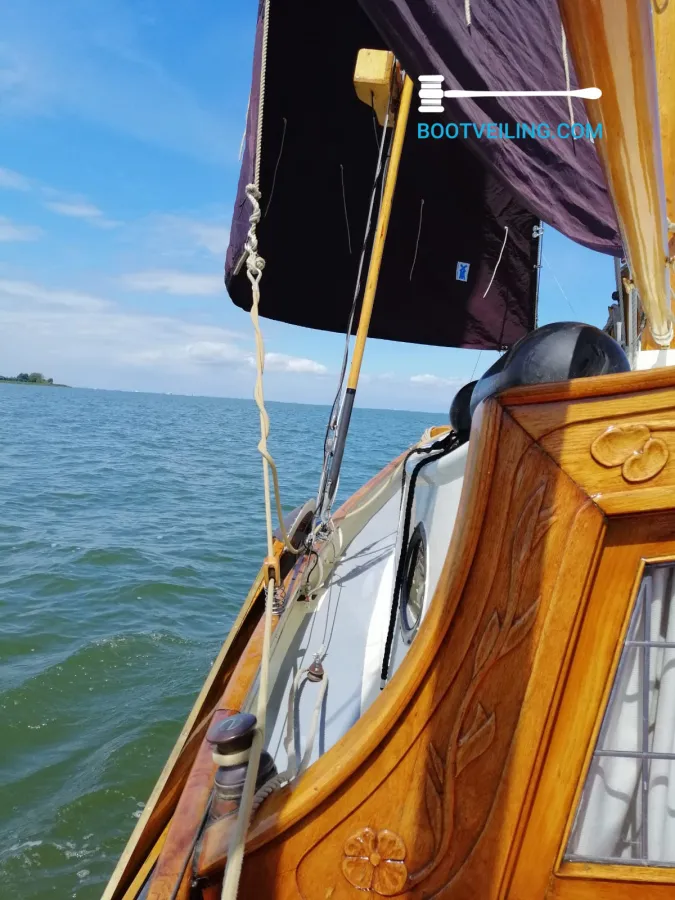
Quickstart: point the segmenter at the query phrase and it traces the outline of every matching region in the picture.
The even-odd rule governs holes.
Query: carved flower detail
[[[345,877],[355,888],[384,896],[393,896],[403,891],[407,880],[407,871],[404,861],[406,850],[403,840],[396,834],[386,829],[378,831],[367,827],[362,829],[346,840],[344,847],[344,857],[342,863],[342,870]]]
[[[658,475],[666,465],[669,455],[668,447],[662,439],[652,437],[649,424],[632,423],[619,426],[610,426],[594,440],[591,446],[591,454],[596,461],[607,468],[620,466],[624,480],[634,483],[646,481]],[[672,423],[662,423],[652,427],[661,430],[672,430]]]

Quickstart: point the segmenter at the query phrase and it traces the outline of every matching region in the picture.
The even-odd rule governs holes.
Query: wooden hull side
[[[612,426],[647,421],[654,430],[669,423],[669,410],[675,411],[675,373],[662,371],[589,379],[577,383],[514,391],[482,405],[473,435],[462,509],[432,606],[395,678],[350,732],[292,786],[273,795],[259,811],[250,834],[239,897],[314,900],[388,896],[461,900],[633,897],[663,897],[675,894],[674,870],[564,863],[563,852],[616,663],[643,558],[675,558],[675,442],[675,430],[661,430],[667,460],[640,460],[639,482],[603,462],[596,442]],[[227,835],[210,828],[195,864],[204,900],[218,897]]]

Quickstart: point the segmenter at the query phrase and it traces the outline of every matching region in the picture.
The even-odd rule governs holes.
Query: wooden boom
[[[602,137],[596,140],[596,147],[603,166],[618,217],[621,234],[635,284],[654,340],[659,346],[668,346],[673,336],[668,258],[668,227],[662,158],[651,0],[559,0],[561,13],[580,84],[601,88],[602,99],[587,103],[587,112],[592,125],[602,124]]]

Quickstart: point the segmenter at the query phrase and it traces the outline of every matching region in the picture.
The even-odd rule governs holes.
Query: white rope
[[[504,238],[498,259],[496,264],[490,281],[482,297],[485,298],[491,287],[493,283],[495,277],[503,255],[507,240],[508,236],[508,226],[505,226],[505,234]]]
[[[301,549],[292,545],[284,524],[277,470],[274,460],[267,448],[270,424],[264,401],[263,380],[265,356],[264,343],[259,321],[260,281],[265,264],[264,260],[258,253],[258,242],[256,230],[261,217],[261,211],[259,201],[261,196],[257,187],[251,184],[246,187],[246,194],[253,208],[250,218],[250,227],[245,245],[247,273],[252,289],[252,304],[250,313],[256,339],[256,365],[257,373],[254,397],[259,410],[261,435],[258,448],[263,460],[263,472],[267,529],[268,557],[273,557],[273,530],[270,505],[269,473],[271,469],[279,527],[286,549],[295,554],[299,553]]]
[[[310,761],[317,733],[320,714],[328,683],[328,676],[324,673],[316,700],[305,748],[298,766],[297,762],[294,735],[296,701],[302,681],[308,678],[310,667],[298,671],[289,692],[285,746],[287,757],[287,768],[283,775],[286,781],[290,781],[305,771]],[[323,652],[323,647],[316,656],[316,660],[320,660]]]
[[[465,0],[465,13],[466,23],[468,27],[471,27],[471,0]]]

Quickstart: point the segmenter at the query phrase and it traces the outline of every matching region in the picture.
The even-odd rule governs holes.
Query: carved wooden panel
[[[515,853],[530,798],[530,782],[540,763],[550,715],[565,667],[566,652],[585,593],[585,576],[592,568],[605,522],[600,512],[507,415],[503,418],[485,518],[473,549],[468,577],[458,597],[447,567],[433,602],[449,611],[437,621],[442,633],[438,652],[426,660],[426,673],[404,713],[345,785],[280,840],[251,853],[243,870],[242,896],[300,897],[304,900],[344,900],[367,896],[482,898],[497,896]],[[340,766],[340,748],[337,744],[334,764]]]
[[[675,389],[661,389],[656,391],[603,398],[590,402],[586,400],[574,400],[512,407],[510,411],[514,417],[555,461],[610,515],[661,510],[675,508]]]

